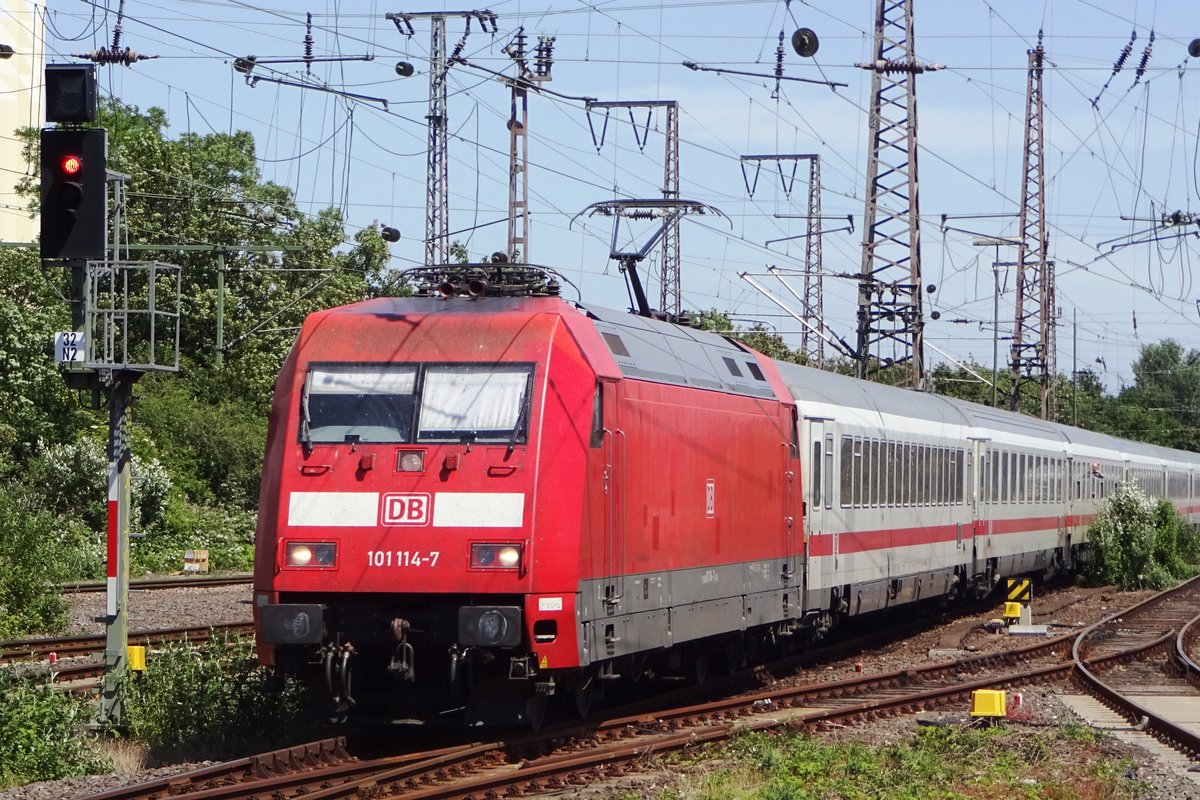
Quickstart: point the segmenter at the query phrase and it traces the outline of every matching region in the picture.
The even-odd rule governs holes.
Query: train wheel
[[[536,731],[541,729],[545,722],[550,698],[547,694],[535,691],[531,691],[526,698],[524,708],[524,723],[532,730]]]
[[[709,666],[710,660],[708,652],[702,650],[695,653],[694,660],[692,666],[692,676],[696,684],[702,684],[707,680],[709,672]]]
[[[571,695],[572,703],[572,709],[577,717],[584,718],[588,716],[599,692],[599,681],[594,670],[587,668],[582,670],[572,683]]]

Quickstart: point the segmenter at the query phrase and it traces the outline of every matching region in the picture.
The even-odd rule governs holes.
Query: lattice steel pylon
[[[810,160],[810,170],[805,258],[805,269],[803,285],[804,312],[807,317],[814,320],[820,331],[824,329],[822,257],[820,158],[815,154]],[[801,351],[811,365],[823,370],[825,363],[824,338],[806,327],[801,334]]]
[[[913,14],[911,0],[877,0],[874,61],[855,66],[872,71],[872,103],[869,121],[871,145],[868,163],[861,274],[858,299],[857,376],[864,379],[872,356],[877,365],[908,363],[908,384],[922,389],[924,377],[917,155],[917,113],[914,75],[941,67],[917,62],[913,54]]]
[[[450,246],[449,231],[448,131],[446,79],[449,66],[460,53],[470,32],[470,20],[476,19],[484,31],[496,32],[496,16],[489,10],[477,11],[443,12],[389,13],[384,17],[394,22],[398,30],[408,38],[414,34],[412,19],[430,19],[431,31],[429,58],[429,95],[427,115],[427,191],[425,237],[425,265],[439,265],[448,263]],[[446,19],[449,15],[466,19],[466,28],[452,56],[448,59],[446,49]]]
[[[1040,31],[1038,45],[1028,52],[1028,69],[1022,204],[1019,215],[1020,232],[1017,257],[1017,287],[1015,305],[1015,320],[1011,352],[1012,386],[1009,409],[1018,411],[1023,384],[1036,379],[1040,386],[1040,417],[1048,420],[1054,415],[1055,343],[1055,293],[1054,264],[1048,258],[1048,242],[1044,211],[1045,178],[1044,173],[1043,111],[1044,107],[1042,87],[1044,50]]]

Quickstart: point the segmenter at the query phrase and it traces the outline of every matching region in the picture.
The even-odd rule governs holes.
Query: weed
[[[150,658],[147,671],[130,680],[127,691],[127,732],[131,738],[148,746],[151,760],[164,760],[182,756],[189,759],[235,757],[254,750],[291,744],[304,734],[300,713],[305,706],[305,692],[299,684],[289,682],[279,691],[271,686],[273,674],[255,663],[251,641],[236,637],[229,639],[215,639],[198,646],[190,643],[169,644]]]
[[[0,788],[21,785],[25,783],[107,771],[112,766],[94,740],[83,728],[92,713],[87,705],[67,693],[55,690],[46,679],[18,675],[14,670],[3,667],[0,671],[0,693],[3,697],[0,707]]]

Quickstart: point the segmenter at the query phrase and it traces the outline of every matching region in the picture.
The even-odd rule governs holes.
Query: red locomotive
[[[565,302],[550,271],[505,264],[462,268],[456,276],[425,271],[418,297],[377,299],[310,315],[278,379],[265,458],[255,562],[255,612],[261,661],[324,682],[340,710],[368,697],[397,699],[405,716],[427,719],[461,711],[468,721],[539,723],[550,695],[564,696],[585,711],[599,682],[668,668],[702,674],[711,658],[736,658],[761,642],[814,638],[844,617],[919,600],[990,591],[1001,576],[1068,568],[1079,558],[1085,527],[1106,487],[1139,466],[1173,496],[1192,497],[1195,457],[773,361],[721,336],[656,319]],[[1102,461],[1111,482],[1084,470]]]

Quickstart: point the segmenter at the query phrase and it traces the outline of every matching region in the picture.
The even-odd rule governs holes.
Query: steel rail
[[[205,588],[235,585],[252,584],[252,575],[239,573],[231,575],[205,576],[185,576],[133,579],[129,585],[130,590],[150,590],[184,588]],[[105,592],[108,585],[101,580],[58,584],[54,587],[62,594]]]
[[[102,653],[105,647],[105,636],[99,635],[50,638],[34,638],[0,641],[0,659],[7,661],[44,659],[54,652],[58,658]],[[128,637],[129,644],[151,646],[168,641],[206,641],[216,635],[224,635],[233,633],[248,634],[253,632],[253,623],[246,622],[212,625],[144,630],[130,633]]]
[[[1200,591],[1200,575],[1178,586],[1155,595],[1123,612],[1112,615],[1088,628],[1079,635],[1072,650],[1077,680],[1088,690],[1132,723],[1141,726],[1169,745],[1191,757],[1200,756],[1200,736],[1143,705],[1109,685],[1091,668],[1109,663],[1110,659],[1088,659],[1087,654],[1094,641],[1117,623],[1128,628],[1139,613],[1145,614],[1189,594],[1193,600]],[[1194,627],[1200,617],[1193,616],[1190,620],[1140,648],[1139,652],[1163,651],[1170,657],[1179,656],[1186,632]],[[1128,652],[1123,652],[1120,660],[1128,661]],[[1185,664],[1194,663],[1184,654]]]

